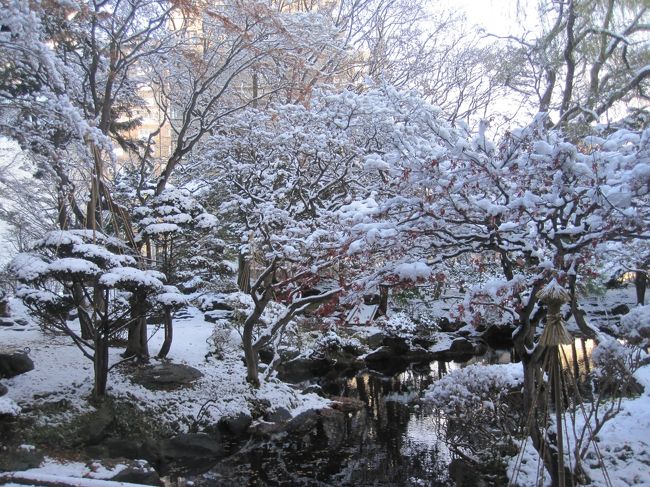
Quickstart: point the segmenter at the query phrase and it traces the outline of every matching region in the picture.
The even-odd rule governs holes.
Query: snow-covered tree
[[[257,358],[250,359],[297,313],[304,311],[308,305],[328,300],[338,292],[339,282],[349,269],[340,261],[345,255],[336,213],[340,207],[355,198],[368,196],[365,180],[379,179],[376,175],[363,173],[364,157],[379,149],[384,130],[392,123],[390,112],[383,112],[385,107],[377,104],[379,96],[375,91],[360,95],[350,91],[335,93],[324,91],[313,98],[310,108],[299,105],[276,105],[265,112],[250,110],[227,120],[217,134],[210,138],[197,170],[208,184],[214,178],[227,186],[227,195],[218,212],[241,243],[240,288],[252,296],[256,306],[244,328],[244,347],[253,346],[247,353],[248,364]],[[273,299],[284,301],[288,307],[287,315],[270,327],[271,333],[254,339],[254,330],[266,305]],[[247,273],[249,269],[252,273],[252,286]],[[311,291],[308,297],[299,297],[306,291]]]
[[[650,75],[650,53],[648,39],[650,10],[644,0],[619,1],[573,0],[568,2],[542,1],[538,3],[538,16],[541,29],[505,39],[507,46],[501,75],[505,83],[531,112],[553,112],[553,124],[564,124],[569,121],[594,122],[607,115],[609,120],[619,119],[621,110],[643,110],[643,100],[647,100]]]
[[[487,142],[483,126],[475,136],[447,125],[433,108],[411,96],[389,91],[393,109],[394,135],[372,162],[385,175],[385,184],[371,198],[342,207],[339,215],[351,228],[350,254],[382,256],[381,263],[361,282],[373,285],[388,278],[398,281],[430,280],[449,273],[461,255],[482,257],[463,261],[467,275],[476,275],[486,263],[492,271],[489,278],[471,283],[460,315],[472,322],[508,320],[517,325],[515,345],[524,365],[525,410],[532,410],[534,393],[541,379],[539,370],[545,347],[534,343],[540,326],[546,318],[547,307],[539,302],[539,292],[555,278],[569,295],[568,314],[588,337],[596,334],[580,306],[577,285],[583,275],[597,271],[597,254],[601,245],[647,238],[649,181],[647,157],[650,132],[624,129],[598,132],[575,143],[559,132],[545,130],[543,117],[524,129],[510,132],[498,146]],[[546,455],[544,462],[551,471],[557,459],[550,455],[541,431],[535,425],[530,431],[535,447]]]
[[[44,329],[61,332],[70,337],[85,356],[93,361],[95,382],[93,394],[97,399],[105,396],[109,367],[109,342],[139,321],[144,320],[155,304],[171,306],[179,299],[177,289],[163,285],[165,275],[155,271],[144,271],[134,267],[138,262],[130,253],[130,249],[121,241],[90,230],[52,231],[36,243],[32,252],[18,254],[10,264],[10,269],[21,283],[16,294],[22,299],[40,321]],[[78,311],[78,327],[70,319],[70,312]],[[146,334],[146,327],[139,328]],[[139,349],[144,354],[146,350]]]
[[[209,280],[220,268],[224,243],[216,237],[218,222],[217,218],[211,214],[186,190],[168,188],[159,195],[151,197],[146,206],[141,206],[134,209],[136,223],[138,230],[137,239],[145,245],[148,257],[153,265],[167,276],[170,283],[179,284],[188,289],[195,288],[199,285],[202,279]]]

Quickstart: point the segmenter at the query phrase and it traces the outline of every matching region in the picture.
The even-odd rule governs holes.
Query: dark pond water
[[[322,422],[310,433],[289,435],[263,444],[250,442],[236,454],[221,461],[208,472],[195,479],[195,485],[272,486],[452,486],[457,484],[449,477],[450,465],[454,459],[444,442],[446,421],[443,415],[420,405],[418,400],[424,390],[435,380],[452,370],[473,363],[495,364],[512,362],[513,358],[510,350],[490,350],[484,355],[464,363],[442,362],[410,366],[404,371],[388,376],[370,371],[365,371],[353,377],[321,385],[328,394],[344,396],[360,400],[365,406],[359,411],[338,416],[334,422]],[[568,366],[582,373],[589,367],[587,358],[591,345],[583,347],[579,341],[577,347],[567,347]]]

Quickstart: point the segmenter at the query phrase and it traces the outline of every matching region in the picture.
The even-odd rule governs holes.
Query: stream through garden
[[[360,401],[364,405],[359,409],[330,417],[320,417],[317,427],[287,434],[277,435],[266,441],[250,440],[235,453],[216,464],[206,473],[192,479],[196,486],[218,485],[295,486],[422,486],[484,485],[473,480],[474,473],[468,470],[468,465],[455,458],[444,441],[446,422],[444,415],[423,405],[419,399],[432,382],[454,369],[473,363],[493,364],[511,362],[513,358],[510,350],[490,349],[487,353],[463,363],[451,362],[433,362],[426,364],[413,364],[391,376],[367,370],[353,376],[319,384],[326,394]],[[589,366],[587,357],[592,345],[578,339],[575,346],[569,347],[570,366],[582,372]]]

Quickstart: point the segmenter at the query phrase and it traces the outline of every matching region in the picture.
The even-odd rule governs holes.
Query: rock
[[[280,364],[277,369],[279,379],[283,381],[295,383],[307,380],[324,375],[330,370],[332,363],[328,360],[324,358],[314,358],[300,357],[290,361]]]
[[[354,398],[348,397],[330,397],[333,402],[331,408],[345,413],[350,412],[355,412],[362,409],[365,405],[363,401]]]
[[[431,352],[432,359],[446,361],[457,360],[464,361],[480,353],[482,349],[486,349],[484,342],[480,347],[468,339],[463,337],[460,338],[456,338],[451,344],[448,349]]]
[[[266,412],[271,409],[271,404],[268,399],[260,398],[256,398],[249,401],[249,405],[251,416],[255,419],[262,418]]]
[[[386,336],[383,341],[381,345],[389,347],[397,354],[406,353],[410,348],[405,338],[401,337],[393,336]]]
[[[144,448],[145,443],[121,438],[109,438],[102,443],[102,445],[107,451],[108,456],[112,458],[122,457],[133,460],[138,459],[144,459],[151,462],[156,460],[157,456],[153,455]]]
[[[218,294],[216,295],[204,296],[200,305],[200,309],[203,311],[211,311],[216,310],[227,311],[231,312],[235,309],[224,301],[225,297],[223,294]]]
[[[450,477],[454,480],[456,486],[461,487],[485,487],[488,485],[481,477],[476,467],[468,462],[461,459],[453,459],[449,466]]]
[[[10,447],[5,450],[3,450],[0,456],[0,472],[13,471],[23,471],[32,468],[39,467],[42,462],[43,462],[44,456],[41,451],[30,445],[22,445],[18,447]]]
[[[13,320],[9,318],[4,318],[0,317],[0,326],[9,327],[14,326],[15,323],[14,320]]]
[[[150,390],[173,390],[187,386],[204,375],[198,370],[190,366],[182,364],[163,363],[152,366],[141,368],[136,370],[133,375],[133,381]]]
[[[420,347],[424,349],[428,349],[436,343],[433,339],[422,337],[418,337],[413,339],[412,343],[416,346]]]
[[[284,424],[280,423],[266,422],[260,421],[251,426],[250,431],[253,436],[260,438],[267,438],[280,433],[284,432]]]
[[[174,320],[180,320],[191,319],[193,318],[193,314],[189,311],[187,307],[186,307],[179,309],[174,312],[173,315]]]
[[[365,362],[383,362],[391,360],[396,358],[396,353],[391,347],[387,346],[383,346],[365,355]]]
[[[312,384],[303,390],[302,393],[305,394],[314,393],[322,397],[326,397],[326,394],[321,386],[317,384]]]
[[[483,355],[488,352],[489,348],[486,342],[482,340],[479,340],[474,342],[474,353],[477,355]]]
[[[102,406],[93,413],[91,419],[80,426],[77,433],[77,438],[80,444],[87,445],[96,445],[103,441],[108,435],[108,431],[115,419],[114,412],[109,406]]]
[[[383,332],[379,332],[365,338],[364,341],[370,349],[376,349],[382,345],[386,336]]]
[[[283,407],[279,407],[274,410],[265,414],[264,419],[270,422],[284,422],[289,421],[292,417],[291,413],[287,409]]]
[[[372,369],[388,375],[391,375],[405,369],[408,365],[408,361],[406,353],[396,351],[396,350],[388,346],[382,346],[365,356],[365,361],[368,367]]]
[[[456,355],[471,355],[475,353],[474,345],[470,341],[465,338],[456,338],[452,343],[449,350],[450,353]]]
[[[268,365],[272,362],[274,357],[275,357],[275,352],[270,348],[264,348],[259,351],[259,356],[260,362]]]
[[[25,373],[34,369],[34,364],[27,354],[23,353],[14,353],[12,354],[0,354],[0,378],[10,378]]]
[[[408,351],[404,356],[407,361],[413,363],[430,362],[433,358],[433,354],[428,350],[418,346]]]
[[[626,304],[620,304],[611,309],[611,314],[616,315],[624,315],[628,313],[629,313],[630,309]]]
[[[158,486],[162,486],[164,485],[156,471],[145,461],[141,460],[128,465],[127,468],[121,471],[110,479],[113,481],[130,483],[143,485]]]
[[[204,317],[205,321],[212,323],[216,323],[221,320],[228,319],[230,318],[232,313],[230,311],[222,310],[212,310],[204,313]]]
[[[326,409],[321,410],[320,415],[321,422],[324,434],[327,438],[329,448],[337,448],[341,446],[345,438],[346,429],[345,420],[346,422],[345,414],[339,410],[326,408]]]
[[[464,323],[460,322],[451,322],[447,317],[443,317],[438,320],[437,324],[440,330],[440,331],[449,333],[457,331],[465,325]]]
[[[239,437],[244,435],[248,430],[252,422],[252,416],[242,412],[235,416],[223,417],[218,421],[218,427],[220,431]]]
[[[475,334],[475,330],[474,329],[470,329],[467,327],[463,327],[457,331],[456,335],[460,337],[467,338]]]
[[[0,317],[8,317],[10,316],[9,309],[9,300],[7,295],[4,291],[0,290]]]
[[[184,467],[191,468],[206,467],[214,463],[214,461],[225,456],[226,452],[225,448],[222,442],[209,435],[202,433],[185,433],[172,438],[161,441],[159,445],[161,460],[164,465],[169,464],[180,464]]]
[[[319,410],[311,409],[300,414],[289,421],[286,427],[287,432],[291,434],[299,435],[311,432],[312,430],[316,428],[319,422]]]
[[[4,385],[0,383],[0,397],[4,396],[8,391],[7,387]]]

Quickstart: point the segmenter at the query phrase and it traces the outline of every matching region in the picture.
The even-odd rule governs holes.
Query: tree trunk
[[[138,358],[141,363],[147,363],[149,360],[148,337],[147,329],[146,316],[143,312],[138,319],[139,323],[140,341],[140,352]]]
[[[250,260],[241,252],[238,257],[238,277],[237,281],[239,290],[245,293],[249,293],[251,288],[250,279]]]
[[[164,340],[161,348],[157,356],[159,358],[165,358],[169,352],[172,343],[173,337],[173,326],[172,313],[170,308],[165,308],[164,315]]]
[[[387,316],[388,311],[388,307],[389,289],[387,285],[379,285],[379,297],[380,295],[379,304],[379,311],[382,315]]]
[[[80,324],[81,334],[82,339],[87,340],[94,339],[93,335],[94,333],[92,320],[88,309],[90,306],[83,292],[81,284],[75,282],[72,289],[74,302],[77,303],[77,312]]]
[[[244,325],[244,328],[242,338],[245,359],[247,371],[247,381],[256,388],[260,386],[258,367],[258,361],[259,357],[253,345],[253,329],[255,322],[248,323],[251,321],[250,317]]]
[[[134,295],[131,301],[131,322],[128,328],[128,337],[127,348],[122,354],[123,358],[137,357],[139,362],[144,363],[148,362],[149,356],[147,338],[146,315],[146,304],[144,296],[138,295]]]
[[[639,305],[644,305],[645,301],[645,296],[647,284],[647,276],[645,272],[636,271],[635,276],[635,283],[637,303]]]
[[[93,397],[96,399],[102,399],[106,394],[109,363],[109,354],[108,337],[104,330],[102,330],[96,334],[94,357],[94,382]]]
[[[522,359],[524,374],[523,399],[525,417],[527,418],[527,429],[533,446],[542,460],[545,468],[551,477],[551,487],[559,487],[566,485],[574,485],[575,479],[570,469],[563,465],[558,456],[556,444],[549,443],[546,437],[544,426],[547,422],[546,417],[549,413],[550,407],[547,394],[541,394],[540,384],[543,379],[541,361],[544,355],[539,353],[525,355]],[[550,388],[550,383],[545,385]],[[545,417],[540,417],[541,413]]]

